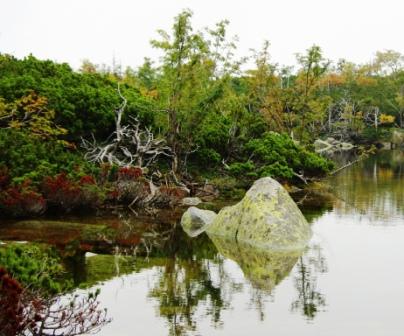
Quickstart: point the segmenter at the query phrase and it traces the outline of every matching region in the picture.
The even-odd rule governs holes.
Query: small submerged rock
[[[350,151],[354,149],[356,147],[351,143],[347,142],[339,141],[331,137],[330,137],[325,140],[317,139],[314,143],[315,152],[319,154],[326,154],[330,155],[336,152],[346,151]]]
[[[299,209],[286,190],[275,180],[269,177],[265,177],[256,181],[240,202],[233,206],[223,208],[216,217],[214,212],[195,208],[190,208],[184,213],[181,223],[185,231],[193,237],[205,230],[209,236],[218,236],[238,242],[246,243],[258,248],[285,249],[299,249],[306,244],[311,235],[310,226]]]
[[[180,204],[183,206],[194,206],[198,205],[203,202],[202,201],[199,197],[186,197],[182,199]]]
[[[391,143],[392,141],[393,145],[400,147],[400,146],[404,146],[404,132],[401,130],[394,130],[392,134],[392,138]]]

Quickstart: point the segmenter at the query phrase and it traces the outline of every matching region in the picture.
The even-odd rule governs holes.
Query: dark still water
[[[69,268],[79,286],[101,289],[100,299],[113,321],[101,330],[100,335],[300,335],[350,335],[383,336],[404,335],[404,152],[392,151],[381,153],[346,169],[327,181],[335,197],[333,206],[326,210],[314,211],[304,210],[312,225],[313,235],[306,250],[293,252],[252,251],[218,241],[212,241],[204,234],[192,239],[183,234],[179,226],[173,228],[176,216],[159,218],[149,223],[131,218],[90,220],[93,227],[105,224],[119,232],[119,245],[111,250],[100,243],[91,249],[99,254],[86,253],[70,262]],[[0,239],[22,239],[27,225],[17,223],[0,230]],[[58,246],[65,244],[64,239],[76,231],[76,224],[71,223],[70,234],[50,234],[51,228],[45,228],[36,240],[51,240]],[[77,242],[83,250],[90,242]]]

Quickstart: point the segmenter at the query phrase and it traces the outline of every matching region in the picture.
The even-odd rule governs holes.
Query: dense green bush
[[[59,64],[49,60],[40,60],[31,55],[21,60],[9,55],[0,54],[0,97],[4,98],[6,102],[10,103],[33,91],[48,99],[49,108],[56,112],[55,122],[69,131],[68,140],[79,140],[81,135],[87,137],[93,133],[103,138],[109,135],[114,126],[114,111],[122,102],[117,92],[117,83],[111,75],[99,73],[82,73],[76,72],[66,63]],[[152,112],[152,99],[141,95],[133,86],[129,91],[126,86],[122,84],[122,89],[128,102],[127,109],[127,115],[137,116],[149,126],[153,123],[154,116]]]
[[[73,284],[65,278],[65,272],[60,259],[56,251],[50,248],[42,246],[29,244],[9,244],[0,248],[0,265],[6,269],[9,273],[25,287],[43,292],[50,295],[59,293],[68,290]]]
[[[229,170],[233,176],[246,176],[257,177],[257,173],[255,171],[256,167],[253,161],[248,160],[250,161],[242,162],[237,162],[233,163],[229,166]]]
[[[297,144],[286,134],[280,134],[273,132],[266,132],[261,138],[249,140],[246,144],[243,151],[243,157],[248,158],[243,162],[235,162],[230,165],[230,172],[236,176],[253,177],[255,178],[260,177],[269,176],[286,180],[290,180],[294,178],[296,174],[302,174],[308,177],[324,175],[333,168],[333,163],[327,160]]]
[[[68,173],[73,176],[78,177],[91,173],[95,173],[99,170],[93,165],[84,160],[81,153],[73,149],[69,149],[62,143],[55,141],[45,141],[31,136],[24,132],[11,129],[0,129],[0,166],[7,167],[14,182],[18,184],[28,179],[35,184],[39,183],[47,176],[53,176],[63,171]]]
[[[193,156],[194,160],[203,164],[203,165],[214,166],[221,161],[221,160],[226,154],[228,150],[230,123],[230,119],[218,114],[209,114],[197,128],[195,134],[195,139],[198,149]]]
[[[378,127],[380,128],[376,129],[372,127],[366,127],[362,132],[360,135],[360,140],[361,140],[366,143],[374,143],[378,142],[389,141],[391,137],[391,129],[383,127]]]

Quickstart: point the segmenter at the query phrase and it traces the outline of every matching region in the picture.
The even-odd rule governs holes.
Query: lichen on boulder
[[[298,249],[305,245],[311,235],[311,231],[310,226],[297,206],[283,187],[275,180],[269,177],[265,177],[256,181],[246,194],[244,198],[236,205],[222,209],[212,224],[207,229],[208,235],[215,235],[234,239],[240,242],[247,243],[257,247],[276,249]]]
[[[249,190],[241,201],[235,205],[223,208],[216,216],[209,217],[212,222],[208,224],[198,225],[198,233],[206,231],[209,236],[217,236],[246,244],[249,244],[257,248],[268,248],[278,250],[287,250],[300,249],[305,246],[311,235],[311,231],[310,226],[295,203],[284,188],[275,180],[269,177],[258,179]],[[184,215],[182,219],[182,224],[186,232],[186,227],[190,227],[193,219],[188,212],[195,211],[190,208]],[[204,210],[199,210],[199,218]]]

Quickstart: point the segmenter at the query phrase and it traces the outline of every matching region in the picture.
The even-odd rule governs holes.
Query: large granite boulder
[[[306,244],[311,234],[310,226],[299,209],[286,190],[275,180],[269,177],[265,177],[256,181],[239,203],[233,206],[223,208],[215,219],[212,224],[207,227],[208,234],[233,239],[239,242],[250,244],[257,247],[276,249],[299,249]]]
[[[203,221],[195,218],[197,230],[194,230],[193,236],[206,230],[209,236],[216,236],[237,242],[251,245],[257,248],[283,249],[299,249],[306,244],[311,235],[311,230],[309,225],[299,209],[287,192],[277,181],[269,177],[265,177],[256,181],[240,202],[233,206],[223,208],[216,217],[210,211],[208,219]],[[190,227],[194,229],[193,225],[195,210],[191,208],[183,215],[182,222],[185,231],[188,232]],[[200,210],[197,214],[199,218],[204,210]]]

